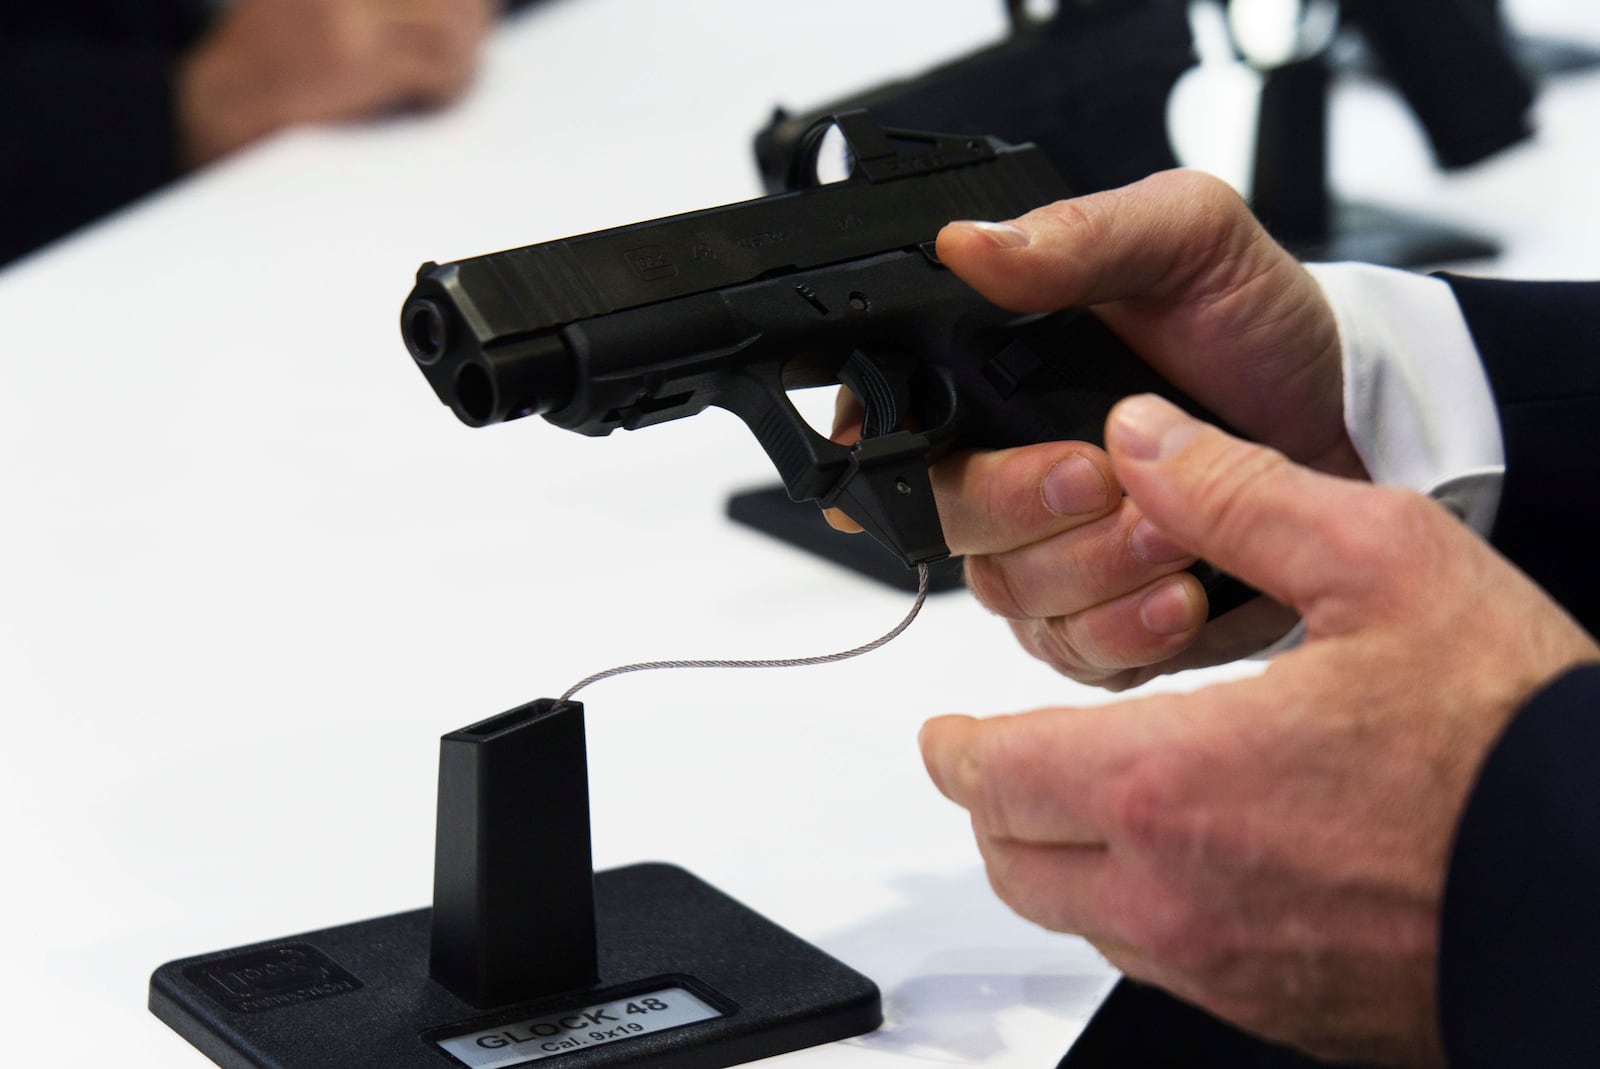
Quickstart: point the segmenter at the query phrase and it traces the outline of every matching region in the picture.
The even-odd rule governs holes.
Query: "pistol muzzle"
[[[570,401],[574,386],[573,360],[564,342],[549,333],[495,341],[486,346],[457,311],[436,297],[412,296],[402,310],[402,333],[408,349],[441,399],[466,424],[477,427],[555,410]]]
[[[445,355],[449,343],[448,323],[445,312],[436,301],[428,298],[413,297],[405,306],[402,316],[402,333],[408,349],[416,361],[425,368],[435,364]]]

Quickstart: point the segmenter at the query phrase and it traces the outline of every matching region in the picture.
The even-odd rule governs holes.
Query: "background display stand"
[[[1302,260],[1317,262],[1358,261],[1396,267],[1413,267],[1483,259],[1498,254],[1498,247],[1489,239],[1458,228],[1364,202],[1343,202],[1335,199],[1330,188],[1328,137],[1329,60],[1320,53],[1266,71],[1262,88],[1251,197],[1252,209],[1273,236]]]
[[[1502,0],[1461,0],[1464,4],[1504,36],[1516,60],[1525,72],[1537,81],[1543,81],[1600,67],[1600,45],[1587,41],[1547,35],[1521,33],[1507,18]],[[1343,66],[1355,72],[1370,75],[1376,73],[1377,65],[1365,47],[1349,48],[1343,58]]]
[[[1534,34],[1520,34],[1506,19],[1503,0],[1467,0],[1482,16],[1497,26],[1510,40],[1517,59],[1529,74],[1540,80],[1592,69],[1600,65],[1600,47],[1591,42]]]
[[[915,593],[918,588],[917,570],[905,566],[894,554],[866,534],[850,534],[833,529],[814,502],[794,502],[781,484],[737,493],[728,498],[726,512],[730,518],[812,554],[900,590]],[[964,583],[961,559],[949,558],[929,565],[929,594],[963,588]]]
[[[1587,42],[1537,35],[1519,36],[1514,42],[1518,59],[1533,77],[1543,80],[1590,71],[1600,66],[1600,47]]]
[[[444,736],[441,743],[434,905],[424,909],[174,961],[157,969],[150,984],[150,1010],[224,1069],[442,1069],[451,1065],[493,1069],[548,1063],[554,1069],[639,1065],[677,1069],[729,1066],[871,1031],[882,1022],[880,994],[871,981],[677,867],[648,863],[596,873],[592,870],[583,705],[543,699]]]
[[[1346,43],[1368,58],[1365,67],[1402,97],[1426,137],[1437,166],[1449,172],[1474,165],[1530,137],[1536,86],[1518,61],[1512,37],[1499,14],[1497,0],[1338,0],[1333,23],[1305,12],[1290,62],[1268,65],[1261,101],[1252,205],[1274,236],[1305,260],[1358,260],[1400,267],[1436,266],[1486,258],[1499,253],[1497,244],[1465,230],[1366,204],[1341,204],[1330,195],[1327,164],[1329,67],[1348,73],[1351,65],[1336,58]]]

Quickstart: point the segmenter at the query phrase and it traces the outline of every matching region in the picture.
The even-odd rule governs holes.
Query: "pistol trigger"
[[[903,375],[893,376],[875,360],[858,351],[852,354],[841,368],[838,375],[840,382],[852,390],[861,401],[864,409],[862,438],[874,438],[899,430],[909,407],[909,383]]]

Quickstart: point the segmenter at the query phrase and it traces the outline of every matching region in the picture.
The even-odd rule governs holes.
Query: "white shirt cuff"
[[[1504,454],[1497,409],[1481,360],[1451,289],[1442,280],[1366,263],[1306,264],[1332,307],[1340,336],[1343,367],[1345,423],[1351,440],[1374,482],[1409,487],[1439,500],[1483,536],[1490,532],[1497,512],[1504,472]],[[1302,642],[1305,630],[1303,622],[1254,657],[1265,660]]]
[[[1496,406],[1487,376],[1454,295],[1444,281],[1400,270],[1359,263],[1307,265],[1332,307],[1340,334],[1344,371],[1346,429],[1374,482],[1405,486],[1431,496],[1447,505],[1481,534],[1488,534],[1496,513],[1504,471],[1504,455]]]

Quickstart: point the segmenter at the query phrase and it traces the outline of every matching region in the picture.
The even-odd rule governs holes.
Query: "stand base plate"
[[[540,1069],[590,1069],[597,1066],[647,1065],[664,1069],[715,1069],[869,1032],[882,1024],[880,993],[871,981],[679,868],[647,863],[595,874],[600,979],[596,987],[505,1007],[474,1007],[428,977],[430,909],[419,910],[172,962],[157,968],[150,985],[150,1010],[224,1069],[506,1069],[537,1064]]]
[[[869,536],[847,534],[830,527],[818,506],[810,502],[796,503],[780,485],[735,493],[727,502],[727,515],[732,519],[822,558],[900,590],[915,593],[918,588],[918,574]],[[936,593],[965,588],[960,558],[948,558],[930,565],[929,593]]]
[[[1490,239],[1454,226],[1364,202],[1336,202],[1329,236],[1321,238],[1279,237],[1282,242],[1303,261],[1314,262],[1356,261],[1405,268],[1451,264],[1490,258],[1499,254],[1499,247]]]

